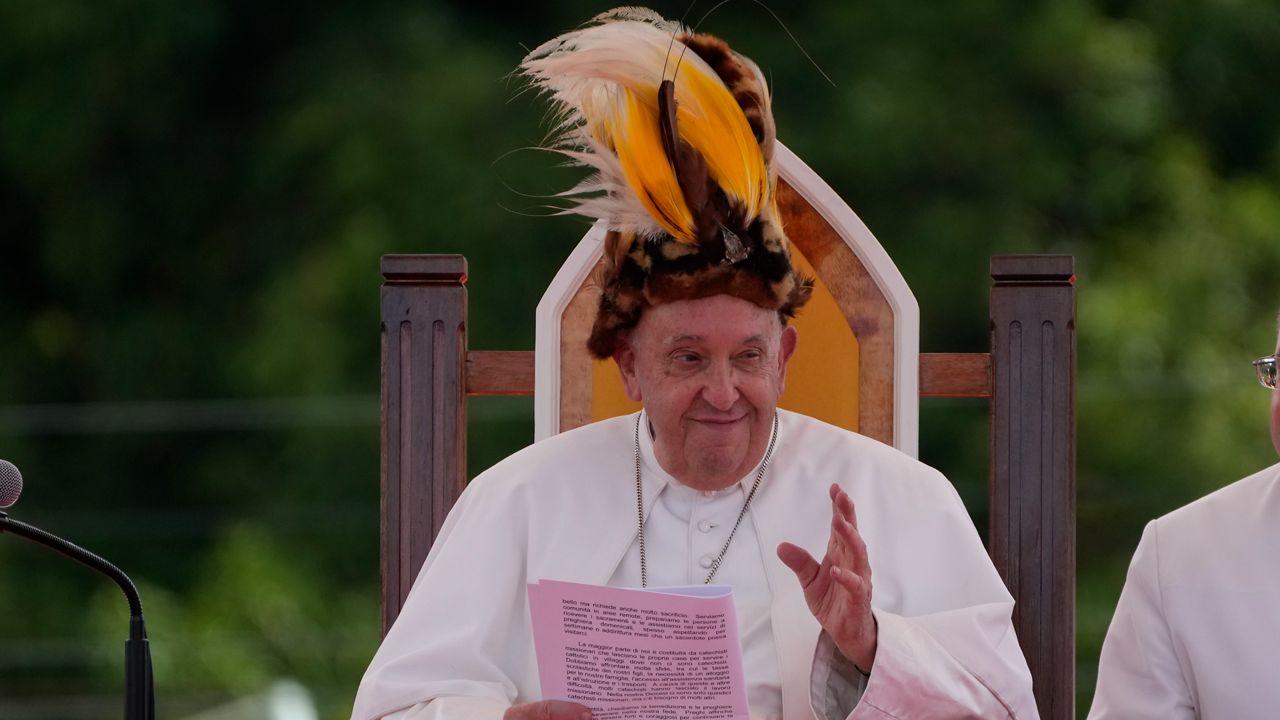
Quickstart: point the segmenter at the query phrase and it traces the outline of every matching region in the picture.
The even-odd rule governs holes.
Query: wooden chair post
[[[462,255],[387,255],[382,258],[381,324],[382,356],[381,520],[382,630],[384,636],[398,615],[414,579],[448,513],[464,487],[466,452],[465,382],[467,299],[465,284],[467,265]]]
[[[1015,600],[1014,625],[1034,679],[1034,690],[1041,717],[1047,720],[1066,720],[1075,718],[1075,428],[1074,424],[1075,330],[1074,258],[1067,256],[1004,256],[991,258],[991,359],[993,375],[991,418],[990,553]]]

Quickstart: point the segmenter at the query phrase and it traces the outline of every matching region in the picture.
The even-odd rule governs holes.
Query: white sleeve
[[[383,716],[378,720],[500,720],[508,707],[508,703],[476,698],[451,697],[453,698],[439,698],[427,703],[420,703],[406,709]]]
[[[508,703],[476,698],[450,697],[452,698],[439,698],[427,703],[420,703],[410,708],[385,716],[379,720],[500,720],[508,707]]]
[[[995,569],[954,488],[938,475],[932,491],[897,500],[913,507],[909,531],[895,528],[893,536],[871,531],[865,537],[873,565],[880,563],[872,578],[891,589],[880,603],[873,597],[873,611],[877,624],[877,647],[874,663],[853,708],[841,707],[830,689],[840,687],[826,681],[828,699],[815,696],[817,675],[828,672],[815,661],[811,677],[811,702],[818,717],[864,719],[937,717],[1011,720],[1039,720],[1030,674],[1012,624],[1013,601]],[[815,659],[821,659],[821,637]],[[840,713],[823,712],[840,708]]]
[[[1176,655],[1165,613],[1160,574],[1159,535],[1157,523],[1148,523],[1132,560],[1124,587],[1101,651],[1097,686],[1089,716],[1090,720],[1129,719],[1190,720],[1196,716],[1194,702]]]
[[[1026,666],[1011,626],[1011,603],[998,603],[910,618],[874,609],[878,625],[877,655],[860,700],[848,715],[849,720],[928,717],[1038,720],[1038,712],[1025,680]]]
[[[819,637],[811,675],[811,703],[817,716],[824,720],[869,720],[928,717],[1025,720],[1039,720],[1038,710],[1030,690],[1030,678],[1011,624],[1012,603],[996,603],[910,618],[874,608],[878,626],[877,653],[870,676],[864,676],[840,654],[825,632]]]
[[[462,496],[447,519],[395,623],[385,637],[358,689],[351,720],[431,720],[448,717],[452,720],[497,720],[510,705],[518,701],[520,677],[532,659],[531,641],[527,635],[528,615],[525,591],[525,551],[527,528],[521,513],[510,511],[511,502],[479,491],[473,485]]]

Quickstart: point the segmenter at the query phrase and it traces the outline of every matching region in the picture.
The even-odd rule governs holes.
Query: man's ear
[[[620,335],[617,341],[613,358],[619,370],[628,398],[634,402],[639,402],[643,400],[636,370],[636,357],[635,352],[630,342],[630,333]]]
[[[798,332],[794,326],[788,325],[783,328],[780,338],[779,357],[779,395],[785,387],[786,373],[787,366],[798,345]]]

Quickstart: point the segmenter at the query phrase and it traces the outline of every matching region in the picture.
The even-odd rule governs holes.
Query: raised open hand
[[[832,484],[829,491],[832,503],[831,531],[825,556],[819,564],[807,550],[785,541],[777,549],[778,556],[796,575],[802,587],[809,609],[843,654],[864,673],[869,673],[874,662],[877,644],[877,628],[871,609],[872,582],[866,547],[858,532],[855,508],[852,499],[837,484]]]

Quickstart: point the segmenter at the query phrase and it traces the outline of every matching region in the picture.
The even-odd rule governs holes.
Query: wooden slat
[[[598,261],[596,266],[577,290],[561,316],[560,339],[560,387],[558,431],[562,432],[588,424],[592,421],[593,395],[592,358],[585,348],[598,310],[601,291],[596,281],[602,261]]]
[[[464,394],[467,304],[465,258],[460,255],[417,256],[389,255],[382,257],[381,324],[382,353],[381,530],[383,634],[391,627],[435,538],[464,485],[466,454],[466,406]]]
[[[989,353],[921,353],[919,371],[920,396],[925,397],[991,397],[991,361]]]
[[[531,351],[469,351],[466,357],[466,394],[470,396],[487,396],[504,395],[531,396],[534,392],[535,377],[534,373],[535,353]]]
[[[992,285],[990,305],[993,390],[989,553],[1015,600],[1014,625],[1032,676],[1040,717],[1046,720],[1075,719],[1075,423],[1075,314],[1074,261],[1070,256],[998,256],[991,259]]]

